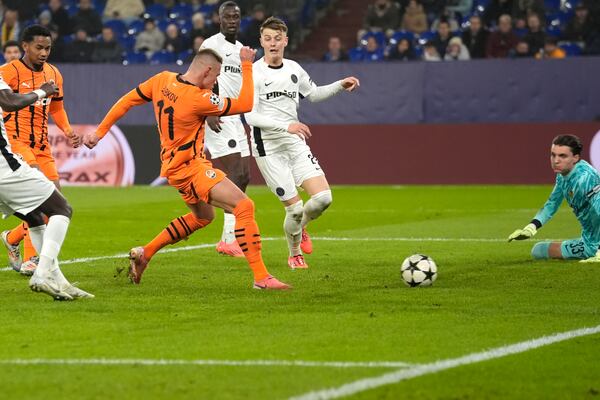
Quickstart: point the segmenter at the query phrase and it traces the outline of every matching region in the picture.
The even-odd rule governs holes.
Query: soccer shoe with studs
[[[579,263],[599,263],[600,261],[600,249],[595,255],[589,258],[585,259],[579,261]]]
[[[273,276],[269,276],[259,281],[255,281],[253,285],[253,289],[264,290],[284,290],[291,289],[291,286],[282,282],[278,280]]]
[[[62,287],[61,290],[65,293],[69,295],[74,299],[81,298],[92,298],[96,297],[94,295],[83,290],[77,287],[73,284],[69,284],[65,287]]]
[[[292,270],[299,269],[308,269],[308,266],[305,261],[303,255],[295,255],[297,256],[292,256],[288,258],[288,265]]]
[[[30,259],[22,263],[19,272],[23,275],[28,276],[32,276],[36,269],[39,262],[39,257],[37,256],[32,256]]]
[[[216,250],[219,254],[226,255],[234,257],[244,257],[244,254],[236,240],[231,243],[227,243],[221,240],[216,246]]]
[[[32,291],[37,292],[43,293],[47,294],[56,300],[73,300],[72,296],[62,290],[56,281],[50,276],[45,277],[43,278],[35,275],[31,277],[29,282],[29,286]]]
[[[2,232],[0,236],[3,243],[6,248],[8,253],[9,265],[14,270],[18,272],[21,268],[22,260],[19,247],[18,245],[11,245],[8,241],[8,235],[10,231],[7,230]]]
[[[306,254],[311,254],[313,251],[312,241],[305,228],[303,228],[302,231],[302,235],[301,242],[300,246],[303,253]]]
[[[143,273],[147,267],[148,263],[144,255],[144,249],[141,247],[136,247],[131,249],[129,253],[130,265],[128,272],[128,276],[131,282],[135,284],[139,284]]]

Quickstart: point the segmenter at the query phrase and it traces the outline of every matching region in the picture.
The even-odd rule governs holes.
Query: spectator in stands
[[[389,0],[374,0],[374,3],[368,6],[367,14],[366,14],[363,25],[364,29],[368,31],[383,31],[389,38],[400,25],[400,10],[398,4]]]
[[[441,13],[444,7],[446,6],[447,0],[420,0],[420,1],[424,8],[426,14],[430,20],[432,20]]]
[[[530,13],[527,17],[527,23],[528,31],[524,38],[529,44],[530,49],[532,53],[537,54],[542,47],[544,46],[546,35],[541,25],[540,17],[535,13]]]
[[[52,22],[52,18],[51,13],[49,10],[45,10],[40,13],[38,18],[39,22],[39,26],[40,25],[50,30],[58,30],[58,27]]]
[[[87,63],[92,62],[92,54],[94,50],[94,43],[88,35],[87,30],[83,27],[78,27],[75,31],[75,36],[74,40],[65,46],[65,61],[75,63]]]
[[[590,16],[588,8],[583,4],[578,4],[575,10],[575,14],[568,23],[564,31],[563,38],[565,40],[583,43],[588,41],[594,30],[594,26]]]
[[[492,0],[485,9],[483,16],[483,20],[486,26],[490,27],[494,26],[499,19],[503,15],[511,15],[513,10],[513,1],[517,0]]]
[[[428,41],[423,47],[423,54],[422,59],[425,61],[442,61],[442,59],[439,54],[435,45],[432,41]]]
[[[485,58],[486,45],[489,34],[489,32],[486,28],[482,26],[482,22],[481,17],[475,15],[469,18],[469,27],[462,33],[462,41],[469,51],[471,58],[475,59],[480,58]]]
[[[450,40],[444,56],[444,61],[463,61],[470,60],[470,55],[468,50],[466,46],[462,43],[462,39],[459,37],[454,37],[450,39]]]
[[[202,45],[204,41],[206,38],[202,36],[196,36],[193,41],[192,44],[192,52],[187,61],[187,62],[191,62],[193,59],[195,55]]]
[[[65,61],[64,54],[65,56],[65,44],[64,37],[59,34],[58,30],[51,30],[52,45],[50,53],[48,57],[48,62],[53,63],[59,63]]]
[[[256,4],[252,11],[252,18],[244,32],[243,39],[241,42],[250,47],[256,49],[262,48],[260,44],[260,27],[266,19],[267,15],[265,9],[262,4]],[[219,27],[221,23],[217,22],[217,27]]]
[[[466,18],[471,12],[473,5],[473,0],[448,0],[446,8],[453,13],[458,13],[462,18]]]
[[[92,55],[92,61],[98,63],[121,63],[123,58],[124,49],[116,39],[113,30],[109,27],[105,26],[102,31],[101,39],[96,43]]]
[[[161,4],[166,7],[165,8],[169,9],[173,7],[176,3],[176,1],[174,0],[151,0],[151,3],[156,4]]]
[[[0,42],[3,44],[9,41],[14,40],[18,41],[20,33],[20,27],[18,17],[18,11],[11,9],[5,9],[4,13],[4,17],[0,26]]]
[[[192,15],[191,21],[192,19],[192,29],[189,35],[190,39],[190,42],[193,42],[196,37],[200,36],[204,38],[208,37],[207,35],[206,24],[204,14],[200,12],[197,12]]]
[[[7,63],[13,60],[17,60],[21,58],[22,54],[22,50],[18,42],[12,40],[5,43],[2,48],[5,62]]]
[[[537,14],[541,21],[545,23],[545,13],[544,0],[513,0],[513,8],[512,15],[513,19],[521,18],[526,19],[529,15],[533,13]]]
[[[456,31],[460,29],[459,24],[453,12],[451,12],[446,6],[442,12],[432,23],[429,30],[437,31],[440,23],[443,21],[448,23],[451,31]]]
[[[408,39],[402,38],[392,47],[387,57],[391,61],[411,61],[417,58],[411,43]]]
[[[501,15],[498,21],[498,29],[490,34],[486,47],[486,58],[506,58],[509,54],[510,50],[513,49],[518,41],[518,37],[513,33],[511,24],[512,20],[511,15]]]
[[[141,0],[107,0],[103,15],[105,19],[111,19],[113,18],[122,20],[127,23],[129,23],[139,18],[144,13],[145,9],[144,2]]]
[[[340,38],[336,36],[331,36],[328,41],[328,51],[322,56],[322,61],[331,62],[348,61],[348,56],[344,50],[341,42]]]
[[[423,33],[429,29],[428,26],[427,17],[424,10],[423,5],[420,4],[418,0],[410,0],[403,16],[402,20],[401,29],[417,34]]]
[[[71,34],[71,30],[70,19],[68,13],[64,7],[61,0],[50,0],[48,4],[51,15],[51,19],[54,24],[58,27],[58,32],[60,36],[67,36]]]
[[[363,61],[384,61],[384,55],[380,48],[376,38],[370,34],[367,38],[367,42],[364,49],[363,57]]]
[[[36,18],[39,7],[42,2],[41,0],[2,0],[0,3],[7,9],[13,10],[17,11],[18,21],[23,22]]]
[[[212,36],[219,33],[220,31],[220,18],[219,14],[218,9],[215,9],[212,13],[210,18],[210,22],[206,27],[207,35],[209,35],[208,37]],[[263,9],[263,14],[264,12],[264,7]]]
[[[529,44],[525,39],[519,39],[517,43],[513,49],[509,52],[509,57],[512,58],[531,58],[535,55],[530,51]]]
[[[168,51],[173,53],[178,54],[184,51],[187,47],[184,39],[181,35],[177,24],[172,23],[167,26],[166,31],[166,37],[163,48]]]
[[[549,35],[545,40],[544,46],[536,55],[536,59],[562,59],[566,57],[565,51],[558,46],[558,39]]]
[[[589,11],[590,16],[592,21],[594,24],[596,29],[600,29],[600,2],[597,0],[583,0],[582,4],[586,6]]]
[[[135,45],[135,50],[141,52],[145,52],[148,58],[149,58],[156,52],[162,49],[165,41],[164,34],[157,27],[154,20],[151,18],[145,19],[144,30],[137,35]]]
[[[85,29],[89,37],[93,37],[101,33],[102,27],[102,21],[100,15],[94,10],[92,5],[91,0],[79,0],[79,9],[73,17],[71,22],[73,26]]]
[[[449,23],[446,21],[440,21],[437,32],[432,41],[436,48],[440,58],[444,58],[448,45],[452,36]]]

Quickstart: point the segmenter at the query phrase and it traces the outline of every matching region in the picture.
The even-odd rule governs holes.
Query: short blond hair
[[[262,35],[263,30],[266,29],[270,29],[275,31],[279,31],[283,33],[287,34],[288,30],[287,26],[284,21],[279,18],[275,17],[268,17],[262,24],[260,28],[260,32]]]

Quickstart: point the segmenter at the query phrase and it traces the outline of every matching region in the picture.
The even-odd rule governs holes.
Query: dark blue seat
[[[167,10],[165,6],[159,3],[155,4],[152,4],[146,7],[145,12],[146,15],[156,20],[159,20],[163,19],[167,17]]]
[[[364,52],[363,48],[359,47],[355,47],[355,48],[350,49],[348,53],[349,57],[350,62],[358,62],[362,61],[364,56]]]
[[[135,20],[130,23],[128,27],[127,32],[131,35],[136,35],[140,32],[144,30],[144,26],[145,24],[143,20],[139,19],[140,20]]]
[[[112,19],[104,21],[104,26],[112,29],[115,35],[115,37],[119,37],[126,33],[127,31],[127,27],[125,23],[121,20],[119,19]]]
[[[566,42],[568,43],[561,43],[559,47],[563,49],[565,52],[567,56],[580,56],[582,52],[581,48],[578,44],[574,43]]]
[[[123,65],[139,64],[143,64],[147,62],[147,58],[144,52],[127,51],[124,58],[123,63]]]
[[[172,64],[176,62],[176,56],[174,53],[166,51],[167,50],[161,50],[161,51],[154,53],[151,57],[149,61],[153,65]]]
[[[190,19],[194,11],[194,10],[191,4],[181,3],[176,5],[171,8],[168,14],[169,18],[174,19]]]

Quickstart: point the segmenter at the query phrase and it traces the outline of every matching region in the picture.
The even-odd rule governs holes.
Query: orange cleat
[[[282,282],[278,280],[274,277],[269,275],[269,276],[259,281],[255,281],[253,287],[254,289],[263,290],[284,290],[291,289],[291,286]]]
[[[216,249],[219,254],[226,255],[234,257],[244,257],[244,254],[237,241],[231,243],[227,243],[223,241],[221,241],[217,244]]]
[[[288,258],[288,265],[292,270],[299,269],[308,269],[308,266],[305,261],[303,255],[295,255],[297,256],[292,256]]]
[[[302,229],[302,233],[301,246],[300,244],[301,249],[304,254],[311,254],[313,251],[312,241],[305,228]]]
[[[128,272],[128,276],[131,282],[135,284],[139,284],[143,273],[147,267],[148,263],[144,255],[144,251],[143,247],[136,247],[131,249],[129,253],[130,265]]]

